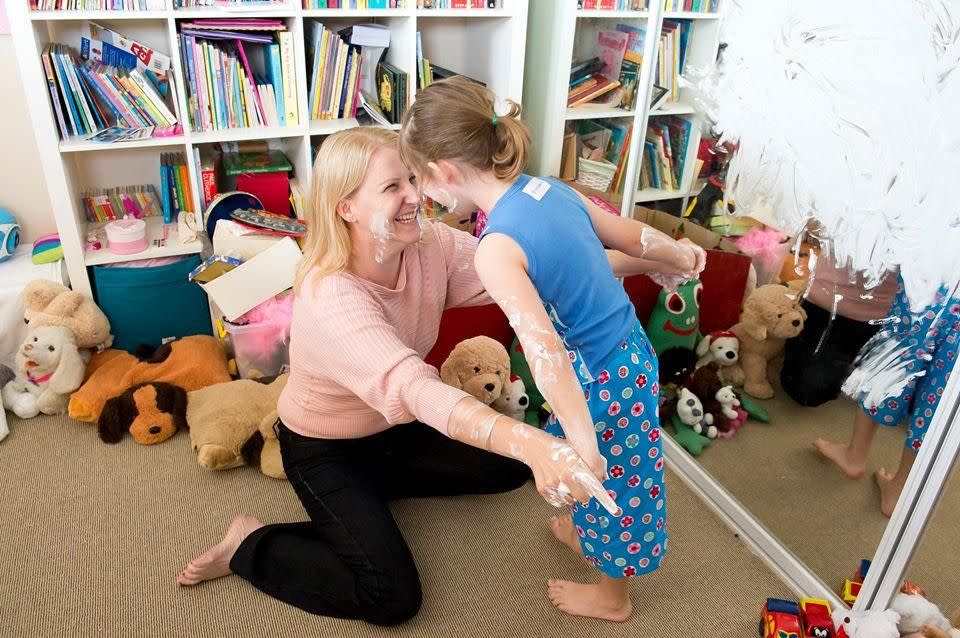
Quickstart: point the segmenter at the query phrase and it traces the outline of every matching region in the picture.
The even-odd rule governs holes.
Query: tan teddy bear
[[[503,345],[491,338],[484,336],[479,336],[460,342],[453,350],[441,366],[440,375],[443,382],[455,388],[463,390],[485,404],[490,405],[499,398],[509,381],[510,367],[509,355]]]
[[[23,288],[22,297],[25,307],[24,320],[32,328],[42,326],[61,326],[71,329],[76,339],[76,346],[81,349],[103,350],[110,347],[113,342],[108,319],[92,299],[61,284],[46,280],[33,280]]]
[[[243,379],[212,385],[187,394],[187,419],[192,447],[197,454],[199,466],[211,470],[224,470],[248,464],[259,464],[262,473],[273,478],[286,479],[274,425],[277,419],[277,402],[289,376],[284,373],[268,384],[250,379]]]
[[[769,284],[757,288],[745,302],[740,322],[734,325],[730,330],[740,339],[739,362],[725,369],[723,374],[724,382],[743,387],[747,394],[759,399],[768,399],[774,396],[774,390],[769,379],[775,378],[776,370],[781,363],[785,340],[796,336],[802,331],[806,313],[800,305],[801,295],[785,286],[777,284]]]

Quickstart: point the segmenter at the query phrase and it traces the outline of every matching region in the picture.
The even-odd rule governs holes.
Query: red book
[[[290,212],[290,201],[289,174],[285,171],[274,171],[276,172],[246,173],[237,176],[237,190],[251,193],[257,197],[263,204],[265,210],[282,215],[289,216]]]
[[[612,10],[615,8],[614,4],[614,0],[598,0],[597,3],[598,4],[597,8],[603,10]]]
[[[464,9],[468,8],[468,0],[452,0],[451,5],[451,9]]]

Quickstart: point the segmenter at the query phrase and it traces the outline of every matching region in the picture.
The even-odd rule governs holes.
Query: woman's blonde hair
[[[323,143],[314,162],[311,188],[306,214],[308,225],[308,233],[303,244],[304,257],[299,265],[294,287],[298,295],[303,282],[311,272],[319,279],[330,274],[345,270],[348,266],[352,248],[348,226],[337,210],[337,204],[353,195],[364,179],[369,162],[375,151],[384,146],[397,145],[397,133],[389,129],[374,127],[359,127],[334,133]]]
[[[527,127],[519,120],[520,106],[511,100],[506,101],[510,111],[504,115],[496,115],[494,94],[487,88],[460,76],[456,76],[431,84],[417,94],[414,104],[406,111],[400,136],[400,154],[406,165],[420,175],[425,171],[428,163],[440,160],[460,160],[479,170],[490,171],[499,179],[514,180],[520,175],[529,157],[531,141]]]

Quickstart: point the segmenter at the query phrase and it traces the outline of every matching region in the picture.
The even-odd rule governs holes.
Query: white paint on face
[[[370,221],[370,232],[374,239],[378,242],[378,246],[375,257],[377,263],[383,263],[383,260],[387,243],[393,236],[390,226],[389,217],[386,213],[378,212],[371,216]]]

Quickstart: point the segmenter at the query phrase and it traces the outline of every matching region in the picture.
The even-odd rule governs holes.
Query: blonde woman
[[[314,167],[309,234],[296,284],[290,348],[291,374],[279,403],[277,428],[286,475],[310,518],[308,522],[267,525],[248,515],[236,516],[222,541],[186,565],[177,582],[188,586],[234,572],[273,597],[315,614],[360,619],[379,625],[397,624],[416,615],[421,603],[420,580],[410,552],[387,506],[393,498],[504,492],[521,486],[533,474],[539,491],[554,504],[585,502],[592,496],[610,502],[599,481],[573,449],[555,437],[498,414],[465,393],[441,383],[437,371],[422,360],[436,342],[441,314],[447,308],[491,303],[472,266],[478,240],[442,224],[420,224],[418,191],[408,168],[400,160],[395,132],[377,128],[357,128],[332,135],[321,148]]]

